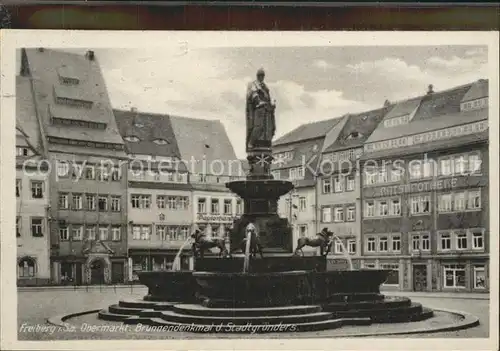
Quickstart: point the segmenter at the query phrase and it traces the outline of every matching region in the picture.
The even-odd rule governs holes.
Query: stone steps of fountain
[[[378,315],[371,318],[373,323],[402,323],[415,322],[425,320],[433,317],[434,313],[433,310],[423,307],[421,309],[413,313],[405,314],[394,314]]]
[[[352,293],[348,292],[344,293],[333,293],[325,292],[323,296],[315,297],[319,300],[323,300],[329,303],[333,303],[338,302],[343,303],[347,302],[351,303],[356,302],[370,302],[383,301],[386,297],[386,296],[377,292],[363,293]]]
[[[155,302],[160,303],[158,302],[171,303],[178,303],[178,301],[172,301],[172,299],[168,297],[161,296],[148,294],[149,295],[144,296],[143,299],[145,301],[151,302]]]
[[[120,314],[113,313],[108,310],[102,310],[98,312],[98,318],[102,320],[118,322],[126,322],[124,321],[133,316],[130,315]]]
[[[202,316],[225,317],[244,317],[267,316],[275,316],[298,315],[308,314],[322,312],[321,306],[317,305],[307,305],[289,306],[277,307],[255,308],[210,308],[195,304],[178,304],[172,307],[172,311],[181,314],[187,315]]]
[[[142,299],[132,299],[128,300],[120,300],[118,304],[118,305],[123,307],[138,308],[152,308],[160,304],[160,302],[150,301],[146,301]]]
[[[317,322],[329,320],[331,318],[332,314],[328,312],[318,312],[295,315],[267,316],[263,315],[239,317],[240,316],[219,316],[197,315],[189,315],[178,313],[171,311],[163,311],[161,318],[166,321],[187,324],[199,324],[203,325],[220,324],[229,325],[227,324],[241,325],[245,325],[249,323],[253,325],[276,324],[291,324]]]
[[[333,302],[323,305],[323,309],[327,311],[334,312],[340,311],[359,310],[369,310],[385,308],[395,308],[406,307],[410,306],[412,302],[409,298],[403,297],[388,297],[384,300],[366,301],[340,302]]]
[[[113,304],[108,307],[108,311],[111,313],[115,314],[132,315],[138,315],[144,308],[141,307],[137,308],[119,306],[118,304]]]
[[[422,312],[422,305],[418,303],[412,303],[408,306],[392,307],[390,308],[377,306],[376,308],[368,309],[353,309],[342,311],[332,311],[334,318],[352,318],[369,317],[373,319],[391,319],[397,316],[409,316],[414,314],[418,314]],[[325,306],[324,310],[328,310],[327,307],[329,306]]]

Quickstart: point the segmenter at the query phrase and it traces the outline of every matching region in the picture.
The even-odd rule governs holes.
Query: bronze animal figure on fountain
[[[326,228],[323,228],[321,232],[316,235],[316,237],[302,237],[297,240],[297,247],[294,254],[298,255],[299,250],[304,257],[304,254],[302,248],[306,246],[315,247],[319,247],[321,256],[327,255],[331,248],[333,241],[332,239],[333,233]]]
[[[215,237],[209,237],[204,233],[197,229],[191,236],[192,239],[194,239],[192,246],[193,257],[197,257],[204,258],[204,252],[210,249],[215,247],[220,249],[219,256],[220,257],[224,256],[228,254],[227,248],[226,247],[225,238]]]
[[[247,225],[245,233],[245,237],[242,241],[240,247],[240,248],[244,254],[246,251],[247,239],[249,230],[251,232],[250,237],[250,253],[249,251],[250,257],[256,257],[257,253],[259,253],[261,258],[263,258],[263,254],[262,245],[260,239],[260,237],[255,226],[251,223]]]

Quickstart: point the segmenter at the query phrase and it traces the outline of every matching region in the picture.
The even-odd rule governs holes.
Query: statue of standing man
[[[263,69],[259,69],[256,74],[257,79],[249,84],[247,90],[246,113],[247,130],[246,147],[247,152],[257,147],[271,147],[271,143],[274,136],[276,127],[275,122],[275,105],[271,100],[270,92],[264,81],[265,73]]]

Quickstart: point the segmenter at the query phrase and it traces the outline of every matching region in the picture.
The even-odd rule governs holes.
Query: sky
[[[395,101],[425,94],[430,83],[437,91],[472,82],[481,78],[488,78],[487,59],[487,48],[479,46],[399,46],[338,47],[246,47],[190,49],[95,49],[96,56],[101,66],[113,107],[121,110],[136,107],[139,111],[161,113],[195,118],[218,119],[223,123],[239,158],[244,158],[245,114],[245,96],[247,84],[254,79],[257,69],[263,67],[266,72],[266,81],[276,102],[277,138],[302,124],[382,107],[385,100]]]

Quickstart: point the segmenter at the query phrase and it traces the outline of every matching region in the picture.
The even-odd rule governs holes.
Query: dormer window
[[[315,144],[312,149],[313,152],[316,152],[318,150],[318,146],[319,145]]]
[[[153,142],[158,145],[164,145],[168,144],[168,141],[164,139],[155,139]]]
[[[124,139],[129,142],[138,142],[141,140],[136,136],[125,136]]]
[[[356,131],[353,132],[347,136],[346,140],[353,139],[357,139],[362,137],[363,135],[360,133]]]
[[[461,103],[461,111],[467,111],[476,110],[488,107],[489,100],[487,96],[483,98],[477,99]]]
[[[65,65],[63,65],[57,69],[59,77],[61,84],[68,85],[78,85],[80,81],[80,80],[77,76],[72,68]]]
[[[134,127],[140,128],[144,127],[144,124],[143,124],[139,122],[135,122],[133,123]]]
[[[409,115],[404,115],[398,117],[390,118],[384,121],[384,127],[393,127],[401,125],[408,124],[410,120]]]

